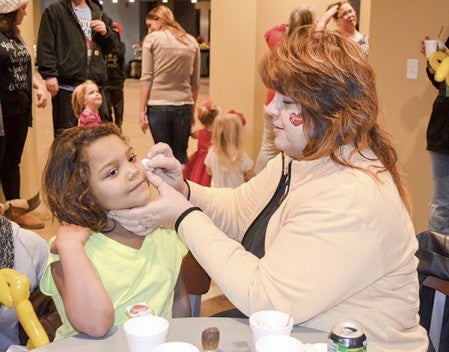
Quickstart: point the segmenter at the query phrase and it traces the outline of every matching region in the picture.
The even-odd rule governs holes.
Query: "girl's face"
[[[162,25],[162,23],[160,19],[146,19],[146,22],[145,20],[148,29],[147,33],[149,34],[154,31],[158,31],[161,29]]]
[[[24,18],[27,13],[26,11],[27,3],[26,3],[18,9],[16,20],[16,25],[18,26],[22,24]]]
[[[93,112],[97,111],[101,105],[102,103],[102,97],[96,84],[88,84],[86,87],[84,98],[84,107],[88,109]]]
[[[355,11],[353,7],[348,3],[344,3],[339,7],[338,12],[337,22],[336,22],[339,27],[343,27],[347,26],[351,27],[355,27],[357,23],[357,19]]]
[[[100,206],[107,210],[113,210],[126,209],[147,204],[151,198],[151,193],[149,184],[144,167],[132,148],[120,138],[115,135],[111,135],[102,138],[93,143],[87,151],[87,158],[90,170],[90,176],[89,185],[93,195]]]
[[[277,148],[292,157],[299,158],[302,154],[304,149],[308,143],[308,139],[305,134],[303,126],[302,108],[291,99],[276,92],[273,99],[265,108],[265,112],[273,118],[273,127],[275,136],[274,143]]]

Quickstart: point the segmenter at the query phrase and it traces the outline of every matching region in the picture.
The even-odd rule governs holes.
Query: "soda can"
[[[363,330],[360,325],[354,322],[341,322],[334,325],[328,337],[328,352],[366,352],[366,348],[367,342],[366,336]]]

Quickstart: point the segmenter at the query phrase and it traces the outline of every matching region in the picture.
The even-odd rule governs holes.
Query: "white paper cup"
[[[199,349],[195,346],[191,344],[183,342],[167,342],[169,343],[164,343],[158,346],[153,349],[153,352],[199,352]]]
[[[287,335],[272,335],[268,336],[264,336],[258,340],[255,346],[257,352],[305,352],[306,350],[304,345],[297,339]]]
[[[167,337],[169,325],[168,321],[164,318],[151,315],[153,316],[141,316],[129,319],[123,326],[127,339],[129,352],[151,352],[153,348],[165,342]]]
[[[425,40],[425,52],[426,58],[429,58],[432,53],[438,50],[438,41],[436,40]]]
[[[264,311],[260,311],[252,314],[249,319],[250,326],[252,333],[254,344],[261,338],[264,336],[275,335],[290,335],[293,327],[293,319],[286,313],[278,311],[272,310],[268,310]]]

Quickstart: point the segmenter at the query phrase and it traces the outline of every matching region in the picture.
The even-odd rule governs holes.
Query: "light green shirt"
[[[174,289],[180,270],[182,260],[187,252],[187,248],[181,241],[175,231],[166,229],[158,228],[151,234],[147,235],[140,249],[131,248],[113,240],[101,233],[93,233],[85,245],[85,249],[93,267],[102,282],[112,301],[115,313],[114,325],[121,325],[128,319],[126,307],[141,302],[147,303],[155,315],[171,319],[174,294]],[[52,296],[63,323],[57,331],[55,340],[73,335],[77,333],[67,318],[62,300],[51,274],[51,264],[59,260],[59,255],[51,255],[40,284],[41,290],[46,294]],[[55,239],[51,238],[50,245]]]

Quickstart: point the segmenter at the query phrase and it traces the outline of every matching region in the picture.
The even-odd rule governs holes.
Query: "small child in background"
[[[212,176],[211,187],[226,187],[235,188],[247,181],[254,176],[253,167],[253,162],[249,156],[245,153],[243,143],[243,126],[246,121],[243,115],[232,110],[224,116],[218,116],[215,120],[212,138],[212,143],[205,160],[206,170]]]
[[[73,90],[71,102],[73,111],[78,120],[78,126],[89,127],[97,126],[102,123],[102,121],[99,113],[99,109],[102,103],[102,96],[97,85],[92,80],[87,80],[79,85]]]
[[[211,176],[207,173],[204,161],[208,152],[211,143],[214,120],[220,114],[220,109],[217,105],[210,101],[206,101],[197,107],[197,117],[203,126],[204,128],[192,130],[191,137],[198,140],[197,150],[190,156],[188,161],[185,166],[183,173],[185,178],[203,186],[211,187]]]
[[[174,230],[156,227],[148,223],[141,223],[142,230],[128,231],[108,215],[109,211],[143,206],[151,201],[151,191],[145,168],[117,126],[111,123],[105,123],[90,128],[74,127],[63,131],[52,144],[43,176],[43,191],[48,208],[61,225],[55,238],[50,241],[52,252],[42,278],[40,286],[43,293],[52,296],[63,323],[56,333],[56,339],[72,336],[80,332],[93,336],[104,336],[113,326],[125,323],[133,306],[144,303],[157,315],[166,318],[190,316],[190,305],[180,273],[181,263],[187,249]]]

